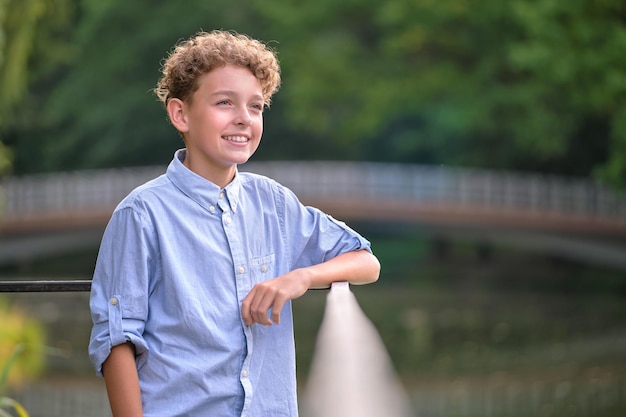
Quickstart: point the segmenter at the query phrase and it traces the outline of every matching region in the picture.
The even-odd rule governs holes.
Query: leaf
[[[21,344],[17,344],[14,348],[13,352],[0,372],[0,388],[3,388],[7,381],[9,373],[11,368],[17,360],[20,353],[24,350],[24,346]]]
[[[19,417],[29,417],[29,415],[22,405],[16,401],[8,397],[0,397],[0,415],[5,415],[11,417],[9,414],[3,412],[3,408],[4,409],[8,407],[11,407],[17,412]]]

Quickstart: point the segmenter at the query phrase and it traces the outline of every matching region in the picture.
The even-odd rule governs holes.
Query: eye
[[[261,103],[255,103],[250,106],[250,107],[260,112],[262,112],[264,109],[264,105]]]
[[[225,105],[229,105],[230,103],[231,102],[227,99],[222,99],[224,100],[219,100],[216,104],[220,106]]]

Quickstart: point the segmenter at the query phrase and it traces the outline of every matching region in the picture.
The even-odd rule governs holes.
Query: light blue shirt
[[[233,416],[267,417],[297,416],[294,340],[290,302],[284,306],[279,326],[244,325],[240,305],[254,284],[286,273],[296,268],[317,264],[348,251],[369,248],[369,242],[345,225],[316,209],[303,206],[291,191],[271,179],[250,173],[238,172],[234,180],[222,190],[183,166],[185,151],[179,150],[163,175],[135,189],[116,208],[103,236],[93,279],[90,304],[94,324],[89,345],[90,357],[98,373],[113,346],[129,341],[134,344],[145,417],[206,416],[218,417]]]

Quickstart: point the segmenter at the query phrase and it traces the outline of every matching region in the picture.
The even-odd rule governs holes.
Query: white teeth
[[[244,143],[242,142],[247,142],[248,140],[246,137],[242,136],[225,136],[224,139],[230,141]]]

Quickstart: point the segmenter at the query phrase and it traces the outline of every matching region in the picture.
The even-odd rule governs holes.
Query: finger
[[[282,292],[279,292],[279,295],[275,298],[274,303],[272,307],[272,320],[275,324],[279,324],[280,322],[280,318],[282,310],[284,306],[288,299]]]
[[[245,298],[242,303],[242,311],[241,309],[243,319],[245,324],[249,326],[253,324],[254,320],[252,316],[251,307],[253,301],[255,296],[256,290],[254,287],[248,294]]]
[[[255,322],[264,325],[271,325],[272,323],[268,316],[268,311],[270,308],[273,301],[274,297],[272,292],[263,291],[256,294],[251,306],[251,314]]]

